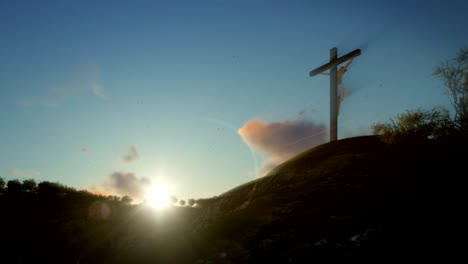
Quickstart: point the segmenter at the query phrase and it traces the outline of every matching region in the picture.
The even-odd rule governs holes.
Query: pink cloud
[[[301,114],[298,119],[269,123],[256,119],[248,121],[243,127],[238,130],[239,134],[248,145],[255,150],[264,155],[266,159],[260,172],[264,175],[276,166],[300,153],[313,147],[326,142],[326,126],[322,124],[317,124],[304,118]]]

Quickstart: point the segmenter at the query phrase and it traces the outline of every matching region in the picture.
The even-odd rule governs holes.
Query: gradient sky
[[[421,107],[445,106],[452,109],[441,82],[430,74],[440,61],[454,57],[458,50],[468,44],[468,1],[254,1],[115,1],[26,1],[8,0],[0,2],[0,122],[0,176],[7,180],[33,178],[37,181],[56,181],[75,188],[121,194],[136,194],[149,182],[165,181],[172,186],[174,195],[182,199],[214,196],[262,175],[269,168],[295,154],[328,139],[329,101],[329,79],[324,76],[309,77],[307,72],[328,62],[330,48],[337,47],[340,56],[359,48],[363,53],[354,60],[344,78],[344,83],[353,93],[342,103],[339,119],[339,138],[369,134],[372,123],[385,121],[405,111]]]

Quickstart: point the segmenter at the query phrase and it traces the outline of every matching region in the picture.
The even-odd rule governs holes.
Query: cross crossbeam
[[[337,92],[337,66],[342,63],[347,61],[361,54],[361,50],[357,49],[343,56],[338,58],[338,52],[336,47],[330,49],[330,59],[329,63],[323,65],[309,72],[309,76],[312,77],[318,74],[327,70],[330,70],[330,133],[330,141],[334,141],[337,140],[338,129],[337,122],[338,116],[337,99],[338,101]]]

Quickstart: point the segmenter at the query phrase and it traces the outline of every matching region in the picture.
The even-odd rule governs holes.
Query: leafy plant
[[[450,117],[449,111],[444,108],[434,108],[431,110],[424,110],[418,107],[418,109],[398,115],[395,120],[391,119],[389,123],[377,123],[372,126],[373,133],[379,136],[384,142],[391,143],[395,143],[404,140],[426,140],[437,139],[449,135],[457,130],[457,124]]]
[[[460,49],[456,57],[449,61],[448,60],[441,63],[437,66],[433,72],[433,75],[442,81],[450,98],[450,101],[454,108],[455,112],[455,119],[458,124],[463,127],[468,127],[468,48],[466,47]]]

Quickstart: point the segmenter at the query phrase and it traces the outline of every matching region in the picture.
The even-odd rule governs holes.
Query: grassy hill
[[[0,224],[9,230],[4,235],[0,249],[3,257],[11,256],[20,261],[45,259],[49,262],[113,263],[310,263],[315,260],[322,261],[345,259],[370,259],[376,261],[414,257],[419,260],[441,256],[448,258],[463,252],[458,241],[463,224],[464,203],[463,180],[466,159],[464,153],[468,146],[466,137],[448,138],[386,145],[373,135],[341,140],[321,145],[307,151],[280,165],[266,176],[242,185],[210,199],[200,199],[195,207],[176,207],[159,215],[141,206],[125,206],[108,203],[110,210],[118,212],[105,219],[80,218],[77,210],[86,211],[87,206],[63,202],[57,208],[34,199],[27,199],[15,204],[4,197],[0,197],[0,204],[3,214]],[[29,256],[11,254],[18,248],[31,251]],[[88,198],[88,203],[96,203]],[[56,252],[51,247],[61,250]]]
[[[367,136],[346,139],[322,145],[305,152],[281,165],[265,177],[243,185],[227,192],[214,199],[207,212],[207,216],[198,224],[198,232],[210,243],[216,241],[228,248],[222,258],[216,255],[223,249],[214,250],[208,258],[222,263],[224,258],[234,262],[257,262],[261,261],[280,262],[360,257],[407,256],[429,257],[453,250],[462,206],[460,187],[463,179],[464,158],[463,151],[467,148],[466,140],[454,139],[440,141],[408,142],[390,146],[383,143],[375,136]]]

